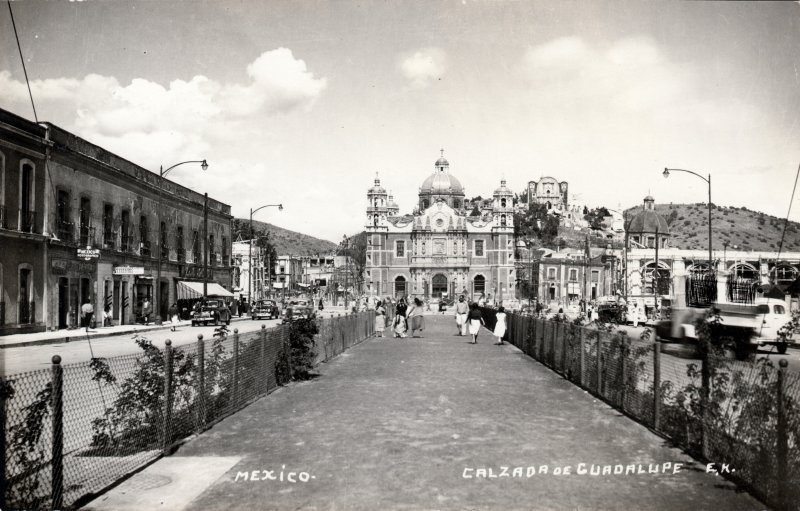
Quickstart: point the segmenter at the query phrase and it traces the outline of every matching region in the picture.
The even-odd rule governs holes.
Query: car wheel
[[[230,325],[231,321],[231,318],[229,317],[226,322],[225,324],[228,325]]]
[[[192,328],[193,327],[197,325],[197,322],[193,320],[191,323]]]

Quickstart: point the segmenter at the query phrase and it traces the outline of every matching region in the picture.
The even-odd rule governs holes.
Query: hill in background
[[[253,227],[254,231],[258,229],[268,231],[270,235],[270,242],[273,244],[278,255],[296,255],[301,256],[311,255],[313,256],[330,254],[336,251],[338,245],[329,241],[316,238],[311,236],[286,229],[267,223],[257,221],[253,220]],[[237,219],[245,225],[249,225],[249,219]],[[243,234],[242,239],[247,239],[246,234]]]
[[[784,225],[784,219],[743,208],[712,206],[712,231],[714,250],[721,250],[723,242],[728,241],[728,250],[777,251],[779,246]],[[708,207],[706,202],[694,204],[656,204],[655,210],[666,219],[670,227],[670,246],[682,249],[708,249]],[[800,251],[800,224],[790,221],[787,226],[782,251]],[[626,210],[628,219],[642,210],[642,206]]]

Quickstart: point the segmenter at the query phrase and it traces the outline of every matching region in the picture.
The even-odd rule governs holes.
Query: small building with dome
[[[367,190],[367,253],[364,279],[367,294],[378,297],[452,298],[463,293],[476,301],[482,296],[488,301],[500,302],[514,298],[515,289],[513,193],[508,187],[504,178],[493,194],[491,203],[483,207],[479,216],[469,216],[463,184],[450,172],[450,165],[441,152],[433,171],[421,184],[416,205],[410,214],[400,214],[400,209],[377,176],[372,187]]]

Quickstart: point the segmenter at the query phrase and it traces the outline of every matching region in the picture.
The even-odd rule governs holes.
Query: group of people
[[[391,325],[387,324],[387,309],[382,301],[376,302],[376,309],[375,330],[378,337],[384,337],[384,332],[387,326],[391,326],[393,338],[405,338],[410,334],[411,338],[420,337],[425,327],[424,313],[425,307],[423,302],[418,298],[414,298],[410,306],[405,299],[401,298],[396,304]],[[472,335],[472,344],[477,344],[478,335],[481,327],[486,325],[478,303],[467,303],[463,294],[455,305],[455,316],[458,336]],[[501,305],[497,311],[493,334],[498,339],[495,344],[502,345],[506,329],[506,313]]]

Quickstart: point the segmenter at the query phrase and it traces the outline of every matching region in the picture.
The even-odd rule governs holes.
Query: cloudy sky
[[[403,212],[411,212],[420,183],[431,173],[441,147],[469,197],[490,194],[504,176],[513,190],[522,191],[527,181],[550,175],[570,182],[570,191],[585,204],[630,207],[650,192],[658,202],[705,202],[707,184],[692,176],[678,173],[666,180],[660,175],[666,165],[712,175],[714,203],[751,208],[781,217],[786,214],[800,157],[800,4],[759,2],[445,1],[257,1],[119,1],[51,2],[29,0],[12,4],[38,115],[153,171],[183,160],[207,158],[211,166],[205,174],[186,165],[171,172],[169,178],[232,205],[235,216],[248,217],[249,208],[282,201],[286,210],[262,209],[255,218],[333,241],[360,230],[365,222],[366,192],[378,171],[383,185],[393,192]],[[9,15],[5,6],[0,13],[0,106],[33,120]],[[794,204],[792,219],[800,219],[800,204]]]

